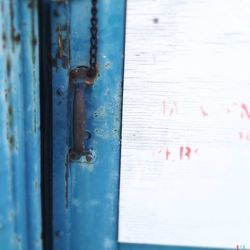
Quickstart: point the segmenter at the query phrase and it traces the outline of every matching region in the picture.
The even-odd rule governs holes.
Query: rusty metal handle
[[[90,69],[86,67],[77,67],[79,68],[72,69],[70,73],[70,81],[74,89],[73,112],[73,143],[72,147],[69,152],[69,160],[77,160],[81,158],[81,156],[86,156],[87,160],[90,159],[89,152],[85,147],[85,128],[86,124],[85,99],[84,94],[86,86],[91,86],[94,82],[97,75],[97,68],[93,71],[90,72]]]
[[[73,146],[70,151],[70,159],[72,160],[76,160],[78,159],[86,153],[84,142],[85,130],[86,121],[85,114],[85,104],[84,91],[85,87],[84,84],[78,84],[80,85],[75,85],[74,95],[73,108]]]

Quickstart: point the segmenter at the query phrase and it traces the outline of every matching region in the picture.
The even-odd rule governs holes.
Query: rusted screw
[[[72,160],[78,160],[80,158],[76,152],[72,149],[70,149],[69,152],[69,159]]]
[[[59,96],[63,96],[64,93],[62,88],[58,88],[56,92],[57,95]]]
[[[86,154],[86,158],[87,162],[91,162],[93,159],[93,155],[89,150]]]

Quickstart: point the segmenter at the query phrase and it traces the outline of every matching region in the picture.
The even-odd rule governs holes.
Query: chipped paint
[[[109,238],[105,238],[104,241],[103,245],[104,249],[112,249],[115,244],[114,240],[113,240]]]
[[[67,22],[65,23],[60,24],[56,27],[57,41],[57,52],[55,56],[56,57],[52,57],[52,66],[58,68],[58,65],[59,61],[61,62],[61,66],[65,69],[67,69],[69,66],[69,49],[68,51],[69,45],[69,26]],[[61,13],[60,12],[60,11],[57,7],[53,12]],[[53,15],[58,18],[61,16],[59,15]]]
[[[33,9],[33,20],[32,17],[32,12],[27,5],[27,1],[19,1],[15,0],[5,1],[0,1],[1,6],[0,13],[0,63],[3,67],[0,70],[0,91],[1,95],[0,102],[0,159],[4,176],[0,175],[0,187],[2,191],[0,202],[0,218],[5,218],[1,223],[3,226],[0,231],[0,240],[2,249],[41,249],[41,239],[35,247],[35,240],[39,239],[41,234],[40,193],[40,142],[39,133],[34,134],[33,125],[33,120],[37,121],[35,127],[39,127],[39,115],[36,111],[39,107],[38,58],[38,49],[37,44],[32,55],[32,43],[31,26],[33,26],[34,35],[38,33],[38,29],[37,9]]]

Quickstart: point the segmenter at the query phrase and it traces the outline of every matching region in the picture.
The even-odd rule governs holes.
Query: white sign
[[[127,0],[127,11],[124,88],[123,103],[121,170],[119,225],[119,241],[133,243],[191,246],[236,248],[237,244],[250,248],[250,62],[250,0]]]

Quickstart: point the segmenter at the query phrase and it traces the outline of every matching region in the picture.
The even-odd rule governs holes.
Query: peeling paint
[[[95,118],[99,117],[100,118],[104,118],[107,114],[105,107],[102,106],[100,107],[95,111],[93,113],[93,117]]]
[[[88,205],[92,207],[96,207],[100,205],[101,204],[99,200],[98,200],[92,199],[94,200],[90,200],[88,203]]]
[[[8,135],[7,137],[7,141],[8,140],[11,151],[13,151],[13,150],[15,147],[15,139],[14,135]]]
[[[14,220],[15,216],[15,212],[12,210],[8,212],[8,218],[9,222],[15,221]]]
[[[58,55],[57,53],[58,58],[62,58],[63,54],[63,48],[62,35],[61,26],[59,25],[56,31],[57,31],[57,41],[58,51]]]
[[[16,28],[14,26],[14,15],[15,15],[14,11],[13,0],[10,0],[9,2],[10,18],[10,26],[11,24],[10,32],[10,36],[12,43],[11,42],[12,48],[13,53],[15,50],[15,46],[20,42],[21,38],[21,37],[20,33],[16,33]]]
[[[103,244],[104,249],[112,249],[114,244],[114,241],[113,240],[109,238],[105,238]]]
[[[111,62],[106,62],[104,66],[105,68],[105,69],[109,70],[111,67]]]
[[[33,242],[41,235],[40,198],[40,188],[39,184],[40,178],[39,163],[40,155],[39,134],[35,134],[33,130],[33,122],[36,114],[36,110],[39,106],[38,86],[38,60],[37,56],[38,48],[38,40],[37,36],[38,28],[37,9],[30,10],[26,5],[31,1],[18,1],[10,0],[8,1],[0,1],[0,51],[0,62],[2,66],[2,70],[0,70],[0,88],[1,96],[0,101],[1,105],[0,120],[2,121],[0,125],[1,149],[0,158],[4,165],[4,177],[0,183],[2,191],[1,200],[4,207],[1,212],[5,219],[1,224],[3,225],[1,232],[1,248],[6,249],[41,249],[41,241],[36,247]],[[32,42],[31,32],[36,35]],[[39,120],[37,123],[35,127],[39,127]]]
[[[37,7],[37,2],[33,0],[31,0],[28,2],[28,6],[31,10],[31,39],[32,57],[32,63],[33,67],[32,72],[33,93],[33,114],[34,112],[33,129],[34,133],[38,132],[37,131],[37,109],[36,111],[37,104],[37,100],[36,96],[37,96],[36,90],[36,86],[38,79],[36,78],[36,74],[35,69],[37,53],[36,53],[38,48],[37,47],[38,43],[35,28],[36,23],[35,16],[35,7]]]
[[[52,66],[58,68],[58,59],[60,59],[62,67],[65,69],[68,69],[69,67],[69,27],[67,23],[66,24],[60,25],[58,25],[56,29],[57,35],[57,50],[56,57],[52,58]]]

